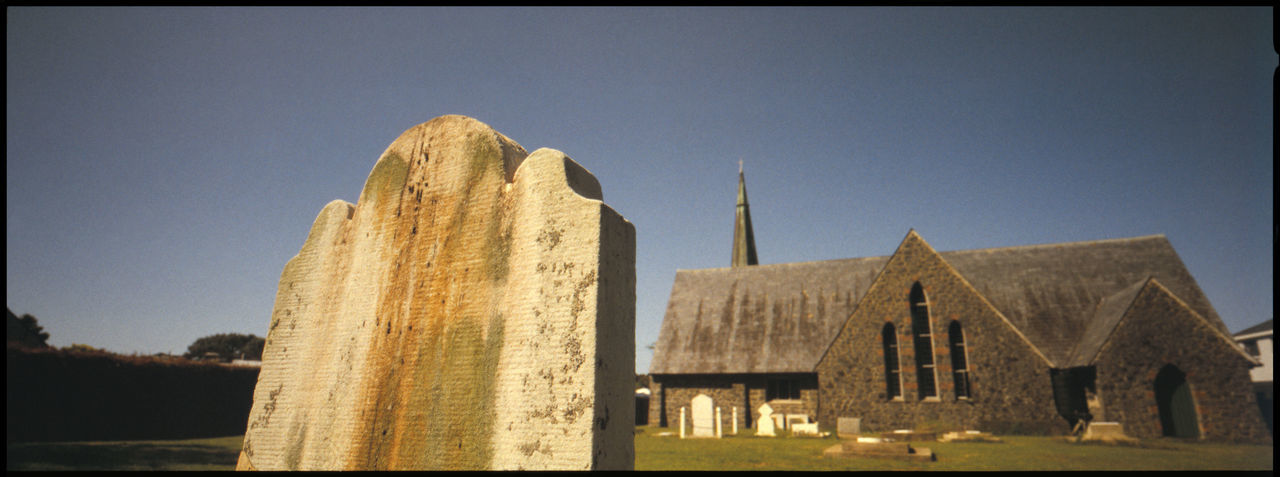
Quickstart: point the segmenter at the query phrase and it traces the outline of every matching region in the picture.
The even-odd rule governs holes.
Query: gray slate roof
[[[762,373],[810,372],[889,257],[874,257],[746,267],[678,271],[649,373],[653,374]],[[1227,329],[1164,236],[1156,235],[1134,238],[945,252],[940,254],[1055,365],[1066,366],[1100,346],[1146,280],[1153,277],[1228,337]]]
[[[1234,336],[1248,335],[1249,334],[1273,330],[1273,319],[1269,319],[1269,320],[1253,326],[1249,327],[1234,334]]]

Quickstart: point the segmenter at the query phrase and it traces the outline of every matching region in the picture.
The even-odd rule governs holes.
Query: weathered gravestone
[[[860,423],[861,425],[861,418],[849,417],[839,417],[837,420],[837,436],[841,438],[850,438],[858,436],[861,432]]]
[[[377,160],[355,205],[336,200],[323,207],[299,253],[283,269],[238,469],[629,469],[633,467],[634,278],[634,227],[602,202],[600,185],[590,173],[558,151],[542,148],[529,155],[521,146],[477,120],[448,115],[408,129]]]
[[[713,400],[708,396],[704,394],[699,394],[691,400],[690,406],[692,417],[692,437],[716,437]]]
[[[776,436],[775,431],[775,424],[772,416],[773,412],[772,408],[767,403],[761,405],[758,409],[760,415],[757,421],[757,436],[765,436],[772,437]]]

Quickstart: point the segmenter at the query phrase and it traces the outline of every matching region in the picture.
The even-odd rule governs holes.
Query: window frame
[[[940,399],[937,383],[936,368],[936,358],[933,353],[934,340],[933,339],[931,314],[929,308],[928,299],[920,282],[914,282],[908,297],[911,320],[911,331],[913,340],[914,358],[916,367],[917,389],[918,398],[923,401]],[[921,360],[922,356],[928,360]]]
[[[951,354],[954,391],[957,400],[973,400],[973,392],[968,352],[969,350],[962,323],[954,318],[948,327],[948,343]],[[957,355],[959,358],[960,366],[957,366]],[[964,392],[960,393],[962,388]]]
[[[884,356],[886,395],[886,399],[892,401],[900,401],[904,400],[902,389],[900,345],[894,324],[890,322],[881,328],[882,348]]]

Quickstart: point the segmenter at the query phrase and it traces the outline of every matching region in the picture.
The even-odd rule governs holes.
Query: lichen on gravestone
[[[475,119],[445,115],[405,131],[374,164],[356,205],[337,200],[323,207],[301,249],[282,272],[239,469],[631,469],[634,457],[631,428],[608,422],[632,422],[634,409],[630,387],[634,366],[634,227],[603,202],[598,180],[562,152],[543,148],[528,154],[523,147]]]

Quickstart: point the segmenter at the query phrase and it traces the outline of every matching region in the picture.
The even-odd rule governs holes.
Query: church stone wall
[[[860,417],[862,430],[880,433],[897,429],[931,427],[937,430],[968,429],[1017,433],[1066,433],[1067,422],[1057,415],[1053,400],[1049,363],[916,234],[911,232],[887,264],[831,345],[817,367],[819,399],[818,418],[822,429],[835,429],[838,417]],[[908,296],[915,282],[921,283],[928,301],[938,395],[936,399],[919,399]],[[952,319],[960,322],[964,332],[970,372],[971,398],[958,400],[953,383],[948,331]],[[890,321],[896,329],[900,357],[901,399],[887,399],[881,330]]]
[[[1244,442],[1272,442],[1253,394],[1248,371],[1250,364],[1226,339],[1155,282],[1150,282],[1139,294],[1096,358],[1097,386],[1104,413],[1099,419],[1123,423],[1125,434],[1141,438],[1162,437],[1163,431],[1157,409],[1154,384],[1157,374],[1165,365],[1172,364],[1185,373],[1193,396],[1201,437],[1206,440]]]

